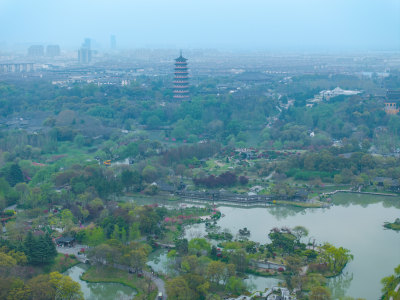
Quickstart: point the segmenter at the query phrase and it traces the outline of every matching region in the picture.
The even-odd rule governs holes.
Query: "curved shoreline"
[[[79,276],[80,280],[84,281],[88,283],[113,283],[120,284],[127,287],[132,288],[137,294],[138,295],[140,293],[137,287],[132,284],[129,284],[122,281],[114,280],[99,280],[85,279],[84,277],[87,272],[90,269],[88,269]]]

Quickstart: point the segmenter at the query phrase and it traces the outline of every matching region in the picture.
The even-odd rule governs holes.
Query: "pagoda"
[[[176,100],[189,100],[189,84],[188,80],[189,78],[188,74],[187,59],[182,56],[182,50],[179,57],[175,59],[174,81],[173,82],[174,85],[173,90],[174,96],[172,97]]]
[[[385,108],[386,114],[393,115],[399,113],[400,109],[400,90],[388,90],[386,94],[385,104]]]

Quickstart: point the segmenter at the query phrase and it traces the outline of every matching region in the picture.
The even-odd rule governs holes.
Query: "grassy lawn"
[[[133,274],[130,274],[126,271],[121,270],[117,269],[107,266],[92,266],[82,275],[81,279],[88,282],[108,282],[119,283],[130,287],[136,290],[139,293],[135,297],[141,296],[141,299],[146,299],[145,294],[144,288],[146,287],[146,278],[140,278]],[[156,287],[150,294],[149,299],[154,299],[158,293]]]

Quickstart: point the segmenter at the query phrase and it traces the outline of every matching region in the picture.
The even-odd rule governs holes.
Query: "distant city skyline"
[[[93,41],[93,48],[106,50],[110,48],[110,36],[114,35],[118,41],[118,49],[141,48],[210,48],[240,50],[335,51],[400,51],[400,1],[396,0],[270,0],[228,1],[160,0],[138,1],[118,0],[114,1],[74,0],[61,0],[57,1],[43,0],[0,0],[0,27],[4,29],[0,33],[0,49],[42,44],[58,44],[63,49],[78,49],[83,39],[89,36]]]

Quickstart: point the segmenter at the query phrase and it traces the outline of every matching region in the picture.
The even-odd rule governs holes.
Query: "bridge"
[[[208,191],[204,192],[196,191],[175,191],[175,194],[180,197],[195,200],[209,201],[216,202],[220,202],[235,203],[243,205],[251,205],[272,203],[275,200],[305,201],[308,198],[305,196],[296,194],[292,196],[280,195],[255,195],[237,194],[226,192],[222,192],[218,191],[214,192]]]

